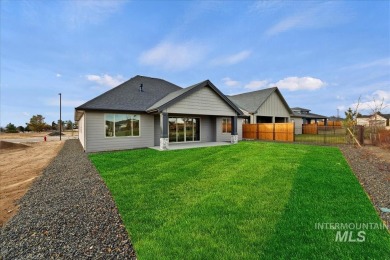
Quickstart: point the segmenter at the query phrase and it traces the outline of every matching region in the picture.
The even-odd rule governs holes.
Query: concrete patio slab
[[[167,150],[161,150],[160,147],[160,146],[149,147],[149,148],[154,149],[160,151],[179,150],[184,149],[200,148],[205,147],[222,146],[227,145],[231,145],[231,143],[229,142],[208,142],[202,143],[194,142],[192,143],[173,143],[175,144],[170,143],[169,145],[169,149]]]

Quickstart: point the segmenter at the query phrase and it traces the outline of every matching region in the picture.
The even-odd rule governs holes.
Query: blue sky
[[[1,110],[0,125],[4,126],[10,122],[16,125],[25,125],[34,114],[42,114],[48,123],[59,119],[59,93],[62,92],[63,120],[73,120],[74,108],[136,75],[141,75],[162,78],[183,87],[209,79],[225,94],[235,94],[274,86],[278,86],[290,106],[298,106],[310,109],[315,113],[332,116],[355,104],[361,96],[360,112],[366,113],[382,98],[387,106],[390,102],[390,1],[148,1],[11,1],[1,0],[0,58]],[[389,105],[383,112],[390,113]]]

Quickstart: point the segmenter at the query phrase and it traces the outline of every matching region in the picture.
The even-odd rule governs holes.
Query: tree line
[[[5,128],[1,127],[1,132],[13,133],[24,132],[35,131],[33,132],[51,131],[49,130],[59,131],[61,127],[58,127],[62,124],[62,130],[71,130],[77,128],[77,123],[70,120],[62,120],[62,122],[59,119],[56,123],[54,120],[51,124],[47,124],[45,121],[45,117],[42,117],[44,116],[37,114],[39,115],[33,115],[30,120],[29,123],[26,123],[26,126],[17,126],[17,127],[13,124],[12,123],[8,123]]]

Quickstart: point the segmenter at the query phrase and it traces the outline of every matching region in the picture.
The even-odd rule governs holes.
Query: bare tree
[[[350,108],[346,111],[345,110],[345,115],[346,117],[344,121],[344,124],[346,128],[346,138],[348,143],[352,143],[355,141],[360,147],[360,143],[357,141],[356,137],[357,133],[357,126],[356,128],[357,122],[357,117],[359,114],[358,110],[359,110],[360,103],[361,99],[361,96],[359,96],[358,100],[354,109]]]

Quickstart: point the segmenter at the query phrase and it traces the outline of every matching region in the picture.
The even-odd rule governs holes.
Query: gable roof
[[[327,119],[328,117],[322,115],[311,113],[304,113],[306,114],[298,113],[294,113],[290,116],[293,117],[303,118],[312,119]]]
[[[160,112],[171,105],[181,100],[195,92],[200,89],[205,87],[209,87],[222,99],[234,110],[236,111],[238,115],[243,115],[242,111],[228,98],[213,84],[208,80],[204,81],[196,84],[183,89],[180,89],[174,92],[172,92],[157,102],[147,109],[147,112]]]
[[[298,107],[294,107],[290,109],[293,111],[297,111],[310,112],[311,110],[304,108]]]
[[[269,88],[251,92],[244,93],[236,95],[228,96],[229,99],[233,101],[236,105],[248,112],[251,113],[256,113],[263,104],[271,95],[271,94],[276,93],[279,97],[282,102],[285,106],[289,113],[291,114],[293,113],[284,98],[281,93],[277,87],[271,87],[273,88]]]
[[[76,110],[100,110],[123,111],[141,111],[145,112],[152,105],[170,93],[182,89],[182,88],[165,80],[137,75],[129,80],[110,90],[87,102],[76,108]],[[138,91],[141,84],[143,85],[143,92]]]

